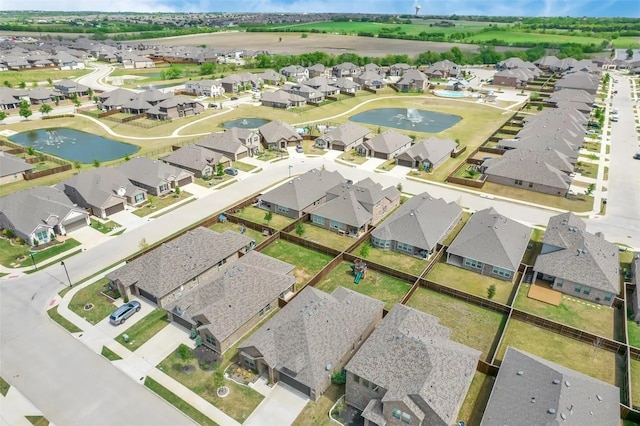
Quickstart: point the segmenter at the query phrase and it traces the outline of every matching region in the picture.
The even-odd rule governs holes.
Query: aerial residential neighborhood
[[[301,5],[260,5],[247,14],[222,4],[220,12],[186,10],[176,2],[153,14],[131,5],[131,13],[69,11],[57,12],[35,0],[33,11],[0,10],[0,273],[0,417],[2,425],[125,424],[251,426],[371,426],[396,425],[489,426],[550,424],[624,426],[640,424],[640,103],[640,16],[618,0],[615,17],[592,1],[568,6],[564,19],[504,2],[477,6],[486,15],[470,16],[446,3],[438,16],[418,2],[412,7],[390,4],[356,13],[330,0],[324,14],[298,9]],[[514,16],[493,16],[506,5]]]

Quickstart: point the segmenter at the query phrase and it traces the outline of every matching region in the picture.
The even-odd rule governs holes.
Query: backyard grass
[[[209,229],[222,233],[229,230],[234,232],[241,233],[243,227],[242,225],[227,221],[225,222],[219,222],[215,224],[210,226]],[[248,236],[256,241],[256,245],[259,244],[267,238],[261,232],[245,227],[244,235]]]
[[[0,377],[0,394],[3,394],[1,395],[6,396],[7,393],[10,388],[10,384]]]
[[[593,210],[593,197],[588,196],[583,200],[578,199],[573,200],[560,196],[545,194],[527,190],[489,182],[485,182],[481,192],[485,193],[495,195],[542,205],[575,212],[585,212]],[[459,185],[451,184],[455,186],[461,186]]]
[[[616,370],[614,353],[555,333],[511,318],[505,332],[502,344],[497,353],[496,360],[501,361],[508,345],[575,370],[608,383],[615,385]]]
[[[109,298],[100,293],[109,284],[109,279],[105,277],[92,284],[87,286],[80,290],[74,295],[69,304],[69,309],[90,323],[94,325],[103,320],[115,310],[116,306]],[[89,310],[85,310],[85,306],[92,303],[93,307]]]
[[[338,157],[338,159],[342,160],[355,165],[360,165],[364,163],[369,160],[369,158],[359,155],[353,148],[352,150],[345,152]]]
[[[97,220],[93,218],[91,218],[91,224],[90,226],[95,229],[104,234],[110,232],[114,229],[120,227],[120,225],[110,220],[103,222]]]
[[[59,324],[68,331],[72,333],[82,332],[82,330],[58,313],[58,307],[50,308],[47,312],[50,318]]]
[[[535,261],[541,250],[542,246],[542,240],[544,235],[544,231],[540,229],[534,228],[531,235],[530,242],[527,248],[523,257],[522,263],[529,265],[534,265]]]
[[[482,359],[490,361],[493,347],[497,345],[497,341],[506,321],[506,317],[500,313],[489,310],[422,287],[420,287],[410,298],[407,305],[437,317],[442,325],[452,330],[451,338],[458,342],[482,351]]]
[[[143,206],[132,212],[134,214],[140,217],[144,217],[151,214],[156,213],[160,210],[164,208],[168,207],[176,203],[184,200],[193,195],[183,190],[177,197],[174,193],[161,197],[154,196],[153,203],[149,203]]]
[[[261,252],[264,254],[288,263],[295,265],[294,274],[296,281],[296,290],[300,290],[309,280],[332,260],[331,256],[316,251],[284,240],[279,239],[269,245]]]
[[[559,306],[555,306],[529,298],[527,294],[530,288],[529,284],[522,283],[522,284],[516,297],[514,307],[521,310],[537,315],[550,320],[564,324],[602,336],[614,339],[614,313],[613,309],[608,307],[599,305],[595,303],[569,297],[563,295],[562,300]]]
[[[148,375],[145,379],[145,386],[195,421],[197,424],[205,426],[219,426],[215,422],[195,408],[183,400],[151,378]]]
[[[131,351],[135,351],[170,323],[167,319],[167,312],[160,308],[156,308],[137,323],[127,329],[115,339],[120,343]],[[127,334],[129,338],[129,343],[125,342],[123,335]]]
[[[47,426],[51,423],[43,416],[39,415],[34,415],[30,416],[25,416],[26,419],[34,426]]]
[[[631,359],[630,363],[631,369],[631,387],[632,395],[633,401],[632,399],[631,403],[634,409],[640,407],[640,361]]]
[[[232,163],[232,167],[233,167],[241,171],[248,172],[250,172],[256,168],[256,166],[240,161],[236,161]]]
[[[447,236],[443,239],[442,244],[447,246],[451,244],[451,243],[455,238],[467,222],[471,216],[471,213],[463,211],[461,216],[461,220]]]
[[[640,348],[640,326],[634,321],[632,316],[634,311],[629,307],[627,314],[627,324],[628,344],[637,348]]]
[[[239,422],[243,423],[264,398],[260,393],[246,386],[240,385],[228,379],[224,379],[224,385],[228,387],[230,391],[229,395],[223,398],[218,397],[216,393],[217,388],[214,384],[213,377],[213,371],[205,371],[200,368],[197,360],[194,358],[183,360],[174,351],[158,365],[158,369],[164,372]],[[185,368],[191,368],[194,370],[185,375]]]
[[[363,242],[354,249],[352,253],[361,257],[361,250],[364,245],[369,245],[369,251],[367,259],[379,264],[405,272],[419,277],[426,267],[428,262],[424,259],[420,259],[400,253],[390,250],[382,250],[371,245],[369,240]]]
[[[495,378],[480,372],[476,372],[456,420],[463,420],[467,426],[479,426],[484,410],[489,399]]]
[[[441,259],[427,275],[426,278],[431,281],[472,294],[482,297],[487,298],[487,293],[489,288],[492,284],[496,286],[496,291],[493,300],[503,304],[507,303],[514,286],[511,282],[501,280],[470,271],[457,266],[451,265],[445,263],[446,257],[444,255]]]
[[[242,209],[239,213],[233,214],[238,217],[255,223],[267,225],[273,228],[277,229],[281,229],[292,223],[294,219],[274,213],[273,212],[271,221],[267,222],[265,218],[267,211],[253,206],[249,206]]]
[[[100,354],[110,361],[115,361],[123,359],[116,353],[111,350],[107,347],[103,346]]]
[[[336,425],[328,417],[329,411],[331,408],[341,396],[345,394],[345,386],[341,385],[331,384],[324,393],[317,401],[309,401],[305,407],[293,423],[292,426],[327,426]]]
[[[358,292],[379,300],[385,302],[385,309],[389,310],[398,302],[399,302],[410,289],[411,285],[405,282],[384,274],[369,269],[365,277],[357,284],[353,283],[354,279],[349,262],[341,262],[324,278],[316,285],[316,288],[325,292],[330,293],[339,286]]]
[[[63,242],[49,247],[40,251],[36,251],[37,248],[30,249],[28,245],[24,244],[18,245],[14,245],[4,238],[0,238],[0,262],[3,266],[11,268],[28,267],[33,267],[34,260],[38,267],[44,266],[40,263],[80,245],[76,239],[69,238]],[[29,254],[30,250],[33,254],[33,261]]]
[[[343,251],[349,247],[357,241],[355,238],[350,237],[316,226],[311,223],[304,223],[303,226],[304,233],[301,238],[341,251]],[[289,232],[293,235],[297,235],[294,231]]]

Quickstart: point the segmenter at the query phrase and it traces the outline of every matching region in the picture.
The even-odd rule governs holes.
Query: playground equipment
[[[366,278],[367,265],[364,261],[360,259],[356,259],[353,264],[350,265],[352,272],[354,276],[354,284],[358,284],[362,279]]]

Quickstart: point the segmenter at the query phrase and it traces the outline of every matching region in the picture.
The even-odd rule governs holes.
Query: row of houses
[[[5,87],[0,87],[0,110],[9,110],[18,108],[21,102],[24,101],[31,105],[37,105],[53,103],[78,96],[87,96],[90,90],[87,86],[78,83],[72,80],[64,79],[53,82],[52,88],[44,87],[38,87],[31,89],[21,89]]]
[[[34,69],[51,68],[55,68],[61,70],[69,70],[84,69],[86,56],[84,53],[71,49],[57,49],[45,51],[40,49],[34,50],[28,50],[18,46],[12,46],[7,49],[0,49],[0,71],[21,71]]]
[[[119,88],[109,92],[105,92],[98,95],[98,107],[105,111],[110,111],[115,110],[120,112],[138,115],[145,115],[148,119],[165,120],[170,120],[195,115],[202,113],[205,109],[204,105],[193,99],[185,96],[175,95],[173,93],[163,92],[157,89],[148,89],[142,92],[137,93],[126,89]]]

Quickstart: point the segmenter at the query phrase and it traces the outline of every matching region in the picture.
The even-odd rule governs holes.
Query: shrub
[[[178,348],[176,353],[179,359],[186,362],[192,358],[192,352],[186,345],[182,344],[178,347]]]
[[[338,371],[340,372],[336,372],[332,375],[331,380],[333,384],[342,385],[346,383],[346,372],[344,371]]]
[[[488,289],[487,292],[487,297],[492,300],[495,295],[496,291],[496,286],[495,284],[491,284]]]

